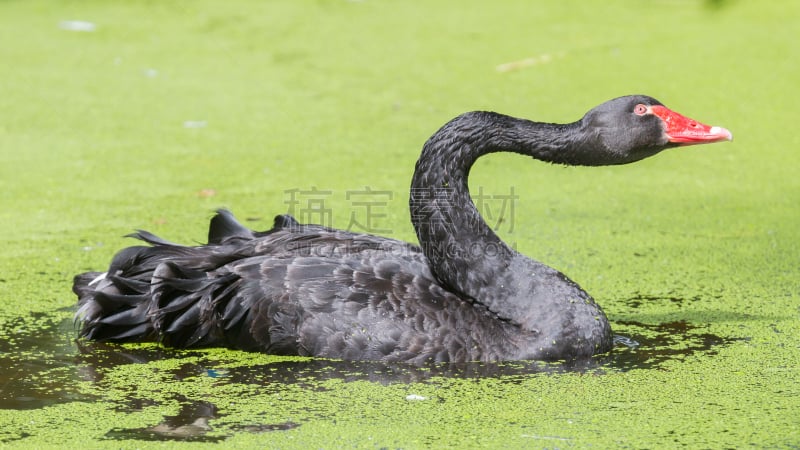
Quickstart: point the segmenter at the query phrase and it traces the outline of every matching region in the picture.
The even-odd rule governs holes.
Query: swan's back
[[[273,229],[258,234],[238,224],[228,212],[222,212],[213,218],[207,246],[182,247],[141,231],[134,235],[152,246],[129,247],[116,255],[106,276],[92,283],[100,274],[90,273],[76,276],[74,290],[79,296],[79,316],[83,322],[82,335],[92,339],[118,341],[158,341],[177,347],[220,346],[285,355],[309,355],[356,360],[406,361],[411,362],[509,359],[503,355],[518,354],[519,330],[493,316],[485,307],[467,301],[443,289],[432,274],[418,247],[398,241],[311,225],[300,225],[289,216],[279,216]]]

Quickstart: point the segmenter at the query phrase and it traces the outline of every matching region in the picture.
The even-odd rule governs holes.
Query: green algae
[[[145,3],[11,1],[0,4],[3,71],[0,110],[0,240],[0,446],[105,448],[192,447],[213,441],[232,447],[320,448],[521,447],[792,447],[800,444],[800,308],[800,224],[796,81],[800,73],[799,10],[796,2],[567,2],[485,4],[477,2],[173,2]],[[673,150],[636,165],[604,168],[559,168],[508,155],[494,155],[477,162],[470,184],[496,199],[514,191],[514,219],[498,223],[498,232],[521,251],[566,272],[599,300],[617,333],[634,340],[584,365],[513,364],[505,367],[409,368],[278,357],[217,349],[183,352],[152,345],[118,346],[73,341],[71,279],[76,272],[102,269],[133,228],[145,228],[178,242],[201,242],[212,209],[228,206],[255,228],[268,228],[272,216],[289,209],[287,190],[325,189],[333,226],[346,227],[354,209],[346,194],[367,187],[393,193],[376,227],[413,242],[404,192],[421,144],[443,122],[465,110],[490,109],[540,120],[568,121],[609,97],[638,92],[651,94],[682,113],[734,131],[733,144]],[[73,19],[96,23],[94,32],[68,31],[60,24]]]

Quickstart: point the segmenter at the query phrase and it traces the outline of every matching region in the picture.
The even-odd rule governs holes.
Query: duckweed
[[[234,448],[562,448],[664,448],[797,447],[800,443],[800,288],[800,227],[796,81],[800,66],[800,4],[792,1],[556,2],[307,2],[53,2],[40,0],[1,2],[0,55],[4,63],[0,131],[0,447],[191,448],[208,443]],[[102,270],[133,228],[143,228],[183,244],[203,241],[206,222],[216,207],[229,207],[255,228],[269,228],[273,216],[293,208],[291,192],[320,192],[331,224],[343,228],[360,212],[345,194],[365,187],[394,193],[374,223],[394,237],[414,241],[406,204],[408,182],[422,142],[446,120],[466,110],[487,109],[551,122],[570,121],[609,97],[635,93],[652,95],[684,114],[734,131],[734,143],[672,150],[632,166],[600,168],[553,167],[513,155],[493,155],[479,161],[472,172],[473,193],[481,186],[498,233],[518,250],[568,273],[601,303],[619,337],[612,353],[582,362],[412,367],[273,356],[218,349],[179,351],[154,344],[120,345],[76,341],[71,276],[85,270]]]

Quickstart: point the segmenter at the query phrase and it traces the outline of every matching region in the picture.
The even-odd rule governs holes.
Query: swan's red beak
[[[706,125],[675,112],[661,105],[655,105],[650,107],[653,114],[661,118],[665,125],[665,132],[670,142],[682,145],[686,145],[710,143],[728,140],[732,140],[732,133],[728,130],[722,127]]]

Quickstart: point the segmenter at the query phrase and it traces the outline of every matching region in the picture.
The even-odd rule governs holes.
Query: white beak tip
[[[712,126],[710,130],[710,133],[714,135],[720,135],[721,137],[725,137],[727,140],[732,141],[733,137],[732,133],[728,130],[724,128],[716,126]]]

